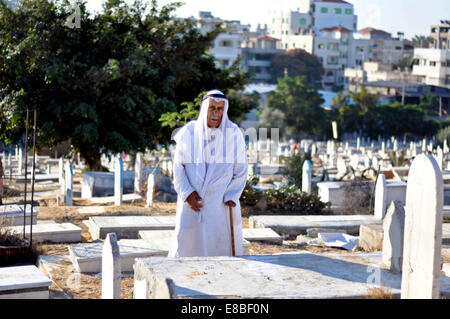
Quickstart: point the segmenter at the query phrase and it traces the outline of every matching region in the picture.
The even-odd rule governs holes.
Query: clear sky
[[[346,0],[354,5],[355,12],[358,16],[358,29],[372,27],[384,30],[395,35],[398,31],[403,32],[407,38],[411,38],[415,35],[429,35],[431,24],[438,24],[441,19],[450,20],[450,0]],[[211,11],[214,16],[229,20],[239,20],[245,24],[251,24],[254,29],[258,23],[269,24],[271,20],[271,12],[283,10],[296,10],[299,5],[299,0],[180,0],[185,4],[175,12],[180,17],[198,16],[198,11]],[[95,9],[100,8],[101,0],[88,0],[89,6]],[[158,0],[158,4],[162,5],[174,2],[173,0]]]

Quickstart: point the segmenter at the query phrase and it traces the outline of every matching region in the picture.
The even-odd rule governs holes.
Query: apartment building
[[[368,27],[360,30],[355,34],[355,39],[370,40],[371,42],[371,46],[370,48],[372,57],[372,61],[393,65],[405,56],[413,56],[413,47],[406,42],[402,37],[393,38],[391,34],[385,31],[373,28]]]
[[[434,49],[445,49],[449,50],[450,48],[450,20],[441,20],[441,24],[439,25],[432,25],[431,28],[430,36],[432,37],[434,41],[433,46]]]
[[[269,83],[272,79],[272,77],[269,70],[271,66],[271,61],[273,56],[284,52],[284,50],[278,48],[278,44],[281,40],[265,35],[249,38],[248,41],[244,42],[241,49],[242,53],[242,69],[253,74],[255,83]]]
[[[241,47],[243,42],[248,35],[247,35],[250,31],[250,25],[243,25],[238,21],[227,21],[214,17],[209,11],[200,11],[197,23],[201,33],[205,33],[212,30],[216,24],[221,23],[222,25],[227,31],[218,35],[214,41],[210,50],[209,53],[213,55],[216,59],[217,67],[224,68],[231,66],[236,59],[242,54]]]
[[[450,88],[450,50],[446,49],[422,48],[416,48],[414,51],[414,57],[413,74],[421,78],[421,82],[430,85],[445,87]]]

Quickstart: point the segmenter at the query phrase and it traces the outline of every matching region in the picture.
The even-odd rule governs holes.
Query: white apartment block
[[[341,88],[344,84],[344,69],[353,68],[357,65],[361,66],[365,61],[374,61],[391,64],[395,63],[405,55],[412,55],[412,48],[405,48],[405,43],[403,39],[393,39],[389,33],[372,28],[367,28],[357,31],[357,17],[354,13],[354,9],[352,4],[342,0],[299,0],[300,7],[296,11],[284,12],[274,12],[269,29],[269,35],[280,39],[280,48],[285,50],[296,49],[303,49],[309,53],[317,56],[322,63],[325,71],[322,81],[322,85],[326,90],[337,86]]]
[[[198,25],[200,32],[205,33],[213,29],[214,26],[218,23],[222,23],[223,27],[227,29],[227,33],[222,33],[218,35],[212,44],[212,48],[208,52],[216,58],[217,67],[224,68],[231,66],[236,59],[242,54],[241,47],[242,44],[245,39],[245,34],[250,31],[250,25],[241,25],[239,21],[224,21],[218,18],[213,17],[210,12],[200,12],[199,15]]]
[[[414,51],[414,57],[413,74],[421,77],[423,84],[445,87],[450,88],[450,50],[441,49],[416,48]]]
[[[397,70],[393,71],[391,66],[392,65],[378,62],[364,62],[362,67],[350,68],[346,68],[344,72],[345,82],[345,89],[349,91],[356,92],[362,83],[379,82],[402,83],[417,83],[420,81],[419,77],[414,75],[410,72]]]

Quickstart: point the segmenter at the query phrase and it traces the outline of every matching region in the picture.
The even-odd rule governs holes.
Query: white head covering
[[[204,183],[202,189],[197,190],[202,198],[206,191],[208,184],[214,176],[216,165],[222,163],[233,163],[236,154],[229,154],[234,152],[233,135],[233,130],[229,130],[235,125],[228,119],[227,113],[229,104],[225,94],[218,90],[212,90],[207,92],[202,102],[198,119],[190,122],[184,126],[175,134],[173,138],[178,146],[181,142],[185,148],[184,163],[192,163],[196,165],[196,174],[198,179]],[[218,101],[225,101],[224,109],[221,122],[218,128],[209,128],[207,122],[209,104],[211,99]],[[229,150],[227,153],[227,145]]]

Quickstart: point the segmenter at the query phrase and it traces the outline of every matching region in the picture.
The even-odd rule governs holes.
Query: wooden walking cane
[[[232,255],[233,256],[235,256],[235,247],[234,238],[233,215],[232,209],[231,205],[229,205],[230,217],[230,221],[231,237]]]

